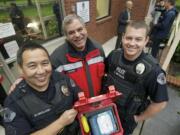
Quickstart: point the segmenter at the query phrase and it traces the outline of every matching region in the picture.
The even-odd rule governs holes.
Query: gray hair
[[[75,20],[79,20],[80,23],[84,26],[85,26],[85,23],[83,19],[79,16],[74,14],[69,14],[71,15],[67,15],[64,19],[62,24],[62,28],[65,35],[67,35],[66,26],[70,24]]]

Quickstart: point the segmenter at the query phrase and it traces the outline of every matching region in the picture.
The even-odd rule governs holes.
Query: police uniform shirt
[[[19,87],[22,83],[26,84],[26,88],[25,89],[32,92],[43,101],[46,103],[50,103],[50,101],[54,98],[55,94],[55,87],[54,80],[51,79],[47,90],[43,92],[39,92],[35,90],[31,87],[24,81],[21,82],[16,88],[14,92],[10,95],[8,97],[5,102],[5,106],[8,110],[10,112],[7,112],[6,115],[9,113],[9,117],[8,115],[5,119],[4,117],[4,123],[5,127],[6,135],[26,135],[36,131],[38,129],[34,129],[34,128],[31,124],[26,115],[21,109],[18,104],[14,101],[14,98],[12,98],[12,95],[17,93],[20,90]],[[71,92],[71,97],[66,96],[68,97],[64,100],[71,100],[69,105],[68,109],[72,108],[73,104],[77,99],[77,94],[79,91],[79,89],[72,80],[67,77],[68,76],[62,75],[66,78],[68,87],[70,92]],[[60,73],[55,72],[53,75],[56,74],[56,78]],[[14,115],[15,113],[15,117]]]
[[[147,97],[148,96],[150,96],[150,98],[153,102],[160,103],[158,102],[168,101],[168,98],[167,87],[165,73],[161,68],[158,64],[148,76],[147,79],[146,77],[143,84],[146,90]],[[146,54],[144,52],[134,61],[128,61],[127,58],[126,60],[122,54],[122,62],[126,65],[132,65],[144,57],[145,57]],[[108,72],[108,68],[109,68],[108,66],[110,62],[112,55],[113,51],[106,59],[105,62],[106,68],[106,72]]]

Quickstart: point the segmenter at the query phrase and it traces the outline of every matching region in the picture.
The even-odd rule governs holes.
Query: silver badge
[[[145,69],[145,65],[142,63],[138,63],[136,66],[136,73],[141,75],[142,74],[144,73]]]
[[[157,82],[161,85],[167,84],[166,83],[166,78],[164,73],[160,73],[157,78]]]
[[[62,85],[61,88],[62,93],[66,96],[69,96],[70,94],[70,92],[67,86],[66,85]]]

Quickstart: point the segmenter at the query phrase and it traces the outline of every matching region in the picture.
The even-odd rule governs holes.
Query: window
[[[96,19],[98,20],[106,17],[110,15],[110,0],[96,0],[97,4],[96,2]]]
[[[61,34],[61,20],[59,19],[61,15],[61,5],[60,1],[56,0],[15,0],[13,2],[9,0],[1,0],[0,3],[0,23],[5,23],[12,22],[16,33],[24,37],[27,37],[33,40],[37,40],[41,42],[45,42],[47,40],[45,39],[50,39],[56,37]],[[15,8],[18,8],[18,12],[16,12]],[[20,15],[19,19],[15,17]]]

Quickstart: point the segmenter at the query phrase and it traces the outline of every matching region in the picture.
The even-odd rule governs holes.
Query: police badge
[[[62,93],[66,96],[69,96],[70,94],[70,92],[67,86],[66,85],[62,85],[61,88]]]
[[[136,66],[136,73],[140,75],[144,73],[145,69],[145,65],[142,63],[138,63]]]

